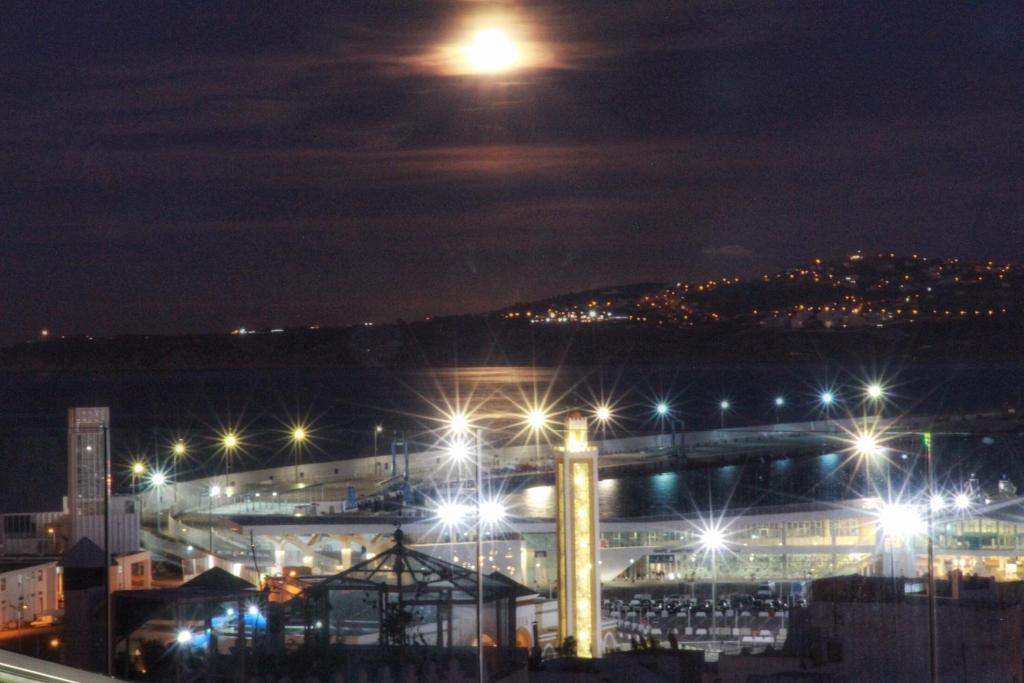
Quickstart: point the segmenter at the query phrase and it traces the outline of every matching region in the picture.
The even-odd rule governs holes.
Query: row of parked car
[[[648,594],[636,594],[631,601],[604,599],[605,609],[611,612],[631,611],[641,614],[666,612],[671,615],[702,612],[707,614],[712,608],[712,601],[708,599],[696,599],[690,596],[671,595],[656,598]],[[791,595],[784,599],[776,597],[759,597],[748,594],[734,594],[717,599],[717,611],[738,610],[757,612],[770,612],[806,606],[807,600],[801,596]]]

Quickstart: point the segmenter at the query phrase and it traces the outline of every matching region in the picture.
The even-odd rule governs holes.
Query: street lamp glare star
[[[779,396],[774,399],[774,405],[777,407],[782,407],[785,405],[785,401],[784,397],[780,396]]]
[[[305,428],[301,426],[296,426],[292,429],[291,434],[292,439],[296,444],[302,443],[307,439],[308,434]]]
[[[823,405],[827,407],[831,405],[835,400],[834,394],[830,391],[823,391],[820,396],[820,401]]]
[[[143,475],[146,471],[146,466],[144,462],[140,461],[137,461],[132,464],[131,468],[134,475],[138,476]]]
[[[971,506],[971,499],[969,495],[965,493],[959,493],[954,498],[954,505],[956,509],[962,512],[968,510]]]
[[[946,500],[942,495],[938,494],[933,494],[930,500],[930,507],[933,512],[940,512],[944,510],[946,506]]]
[[[669,410],[669,405],[664,401],[662,401],[657,403],[655,408],[656,412],[659,416],[664,416],[668,414]]]
[[[239,443],[238,436],[233,432],[227,432],[222,439],[222,443],[225,449],[233,449],[237,447]]]
[[[154,471],[150,477],[150,483],[153,487],[160,488],[164,486],[167,482],[167,476],[162,472],[158,471]]]
[[[448,450],[451,457],[455,460],[459,462],[465,461],[470,456],[470,448],[468,443],[463,440],[457,440],[450,443]]]
[[[548,418],[548,417],[545,411],[540,408],[535,408],[530,410],[527,416],[527,421],[530,428],[536,431],[545,428]]]
[[[436,515],[441,524],[450,528],[458,526],[464,521],[465,515],[465,506],[452,502],[445,502],[437,506],[436,511]]]
[[[723,548],[725,544],[725,538],[722,529],[714,525],[702,530],[699,535],[699,541],[701,549],[707,552],[717,552]]]
[[[460,412],[458,412],[451,415],[448,421],[449,431],[456,435],[465,433],[469,428],[469,420],[467,414]]]
[[[605,405],[601,405],[596,408],[595,413],[595,417],[601,422],[607,422],[612,418],[611,409]]]
[[[876,401],[882,399],[884,396],[884,390],[880,383],[875,382],[870,384],[866,387],[865,392],[868,398]]]
[[[854,446],[855,450],[858,455],[871,457],[878,454],[881,450],[878,442],[874,435],[866,433],[862,434],[858,434],[855,439]]]
[[[185,455],[187,451],[187,447],[184,441],[179,440],[172,446],[172,451],[175,456],[181,456]]]
[[[722,400],[719,405],[720,409],[723,411],[727,411],[731,408],[731,404],[729,400]]]
[[[494,525],[503,521],[507,515],[507,510],[504,504],[499,501],[493,500],[485,500],[480,503],[480,516],[483,523],[489,525]]]

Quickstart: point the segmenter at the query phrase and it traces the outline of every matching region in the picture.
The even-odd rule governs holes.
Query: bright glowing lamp
[[[878,383],[873,383],[866,386],[865,392],[868,398],[872,400],[878,400],[884,397],[884,388]]]
[[[486,500],[481,502],[480,507],[480,516],[483,523],[490,525],[494,525],[503,521],[507,515],[507,511],[505,505],[499,501],[493,500]]]
[[[474,71],[485,73],[495,73],[505,71],[515,66],[519,59],[519,51],[517,47],[504,31],[493,28],[479,30],[472,38],[465,51],[467,61]]]
[[[297,426],[292,429],[291,435],[292,439],[295,443],[301,443],[305,441],[308,435],[306,429],[301,426]]]
[[[669,405],[663,401],[656,404],[656,412],[659,416],[663,416],[667,415],[669,411]]]
[[[448,425],[449,431],[456,435],[465,433],[469,427],[469,420],[466,414],[461,412],[459,412],[451,415],[448,421]]]
[[[436,507],[436,514],[439,521],[446,527],[455,527],[463,522],[465,515],[465,509],[463,505],[451,502],[445,502]]]
[[[881,450],[877,440],[872,434],[864,433],[856,436],[854,443],[855,450],[858,455],[868,457],[877,455]]]
[[[596,407],[595,416],[599,421],[604,422],[608,422],[611,418],[611,411],[609,407],[604,405]]]
[[[459,462],[465,461],[469,458],[470,452],[470,446],[465,440],[456,440],[451,443],[448,448],[449,454],[453,459]]]
[[[247,611],[249,615],[254,617],[259,614],[259,609],[257,605],[253,604],[248,607]]]
[[[181,456],[185,455],[187,451],[187,447],[184,441],[178,440],[172,448],[172,451],[175,456]]]
[[[176,636],[176,640],[179,645],[187,645],[191,643],[193,638],[191,631],[184,629],[178,632]]]
[[[702,530],[699,535],[699,541],[701,549],[708,552],[716,552],[722,549],[725,544],[725,539],[722,530],[717,526],[712,525]]]
[[[774,399],[774,405],[778,408],[782,408],[785,404],[785,399],[781,396],[779,396]]]
[[[823,406],[828,407],[835,401],[835,395],[830,391],[823,391],[820,396],[820,401]]]
[[[930,500],[930,507],[933,512],[940,512],[945,509],[946,505],[946,500],[942,495],[938,494],[934,494]]]
[[[531,429],[535,430],[539,430],[545,427],[548,419],[546,412],[543,409],[535,408],[530,410],[527,416],[527,422]]]
[[[165,474],[159,471],[154,471],[150,477],[150,482],[153,487],[160,488],[164,486],[167,482],[167,478]]]
[[[218,485],[212,485],[209,492],[211,497],[218,497],[221,493],[221,487]]]
[[[146,471],[146,466],[144,462],[140,461],[136,461],[131,466],[133,474],[137,476],[143,475]]]
[[[222,443],[223,447],[227,449],[235,449],[238,445],[238,439],[237,435],[233,432],[229,432],[223,435]]]
[[[954,498],[954,505],[958,511],[965,511],[971,507],[971,500],[969,495],[965,493],[959,493]]]
[[[722,411],[726,411],[730,409],[731,405],[730,401],[726,400],[722,400],[720,403],[720,408]]]
[[[879,510],[877,518],[878,525],[886,538],[899,539],[904,539],[924,532],[925,526],[920,514],[913,506],[893,503],[885,505]]]

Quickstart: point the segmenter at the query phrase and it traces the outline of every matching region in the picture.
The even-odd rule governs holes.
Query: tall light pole
[[[131,477],[132,493],[133,499],[137,497],[137,482],[139,478],[145,475],[147,468],[146,463],[140,460],[135,460],[131,466]]]
[[[216,485],[212,485],[209,489],[208,524],[209,537],[208,544],[208,550],[211,556],[215,556],[214,547],[214,535],[212,517],[213,519],[213,504],[215,497],[219,496],[221,492],[221,488]]]
[[[156,519],[157,535],[161,530],[160,520],[162,507],[161,498],[161,491],[167,482],[167,478],[165,474],[159,470],[155,470],[150,476],[149,484],[151,488],[155,489],[156,493]]]
[[[177,509],[177,492],[178,470],[178,461],[187,455],[188,449],[186,442],[179,438],[172,447],[172,481],[174,482],[173,499],[173,508]]]
[[[526,419],[527,425],[534,439],[535,445],[535,467],[540,470],[540,440],[541,434],[547,426],[548,420],[548,415],[545,409],[539,406],[530,409],[526,415]]]
[[[299,470],[300,466],[300,459],[301,451],[308,437],[308,433],[305,427],[301,425],[296,425],[291,430],[291,440],[294,453],[294,478],[296,483],[298,483],[300,476]]]
[[[476,520],[475,563],[477,577],[476,614],[477,663],[478,682],[483,683],[485,673],[484,646],[482,637],[483,633],[482,625],[484,592],[483,587],[482,521],[483,506],[482,495],[482,432],[480,428],[472,429],[466,414],[459,412],[447,417],[447,427],[449,434],[458,439],[473,430],[474,445],[473,449],[474,453],[475,481],[476,488],[475,503]],[[533,411],[529,417],[532,425]],[[461,440],[455,444],[464,444]],[[464,452],[460,449],[457,453]]]
[[[725,428],[726,413],[730,410],[731,405],[730,400],[724,399],[719,402],[720,416],[720,428],[723,429]]]
[[[934,487],[934,466],[932,452],[932,433],[924,432],[922,436],[926,451],[928,483],[927,530],[928,580],[929,610],[929,659],[931,678],[932,683],[938,682],[937,625],[937,602],[935,576],[935,566],[933,540],[934,532],[932,502],[935,496]]]
[[[378,439],[384,428],[382,424],[375,424],[373,431],[373,456],[376,457],[378,452]]]
[[[775,423],[778,425],[780,422],[780,413],[785,405],[785,399],[782,395],[775,397],[774,401]]]
[[[229,431],[222,435],[221,444],[225,454],[225,461],[226,465],[225,474],[225,487],[230,487],[230,474],[231,460],[235,451],[239,445],[239,436],[233,431]],[[225,488],[226,494],[229,488]]]
[[[717,556],[724,546],[724,537],[722,531],[716,523],[712,521],[700,534],[699,540],[701,548],[711,556],[712,574],[712,587],[711,628],[712,640],[717,636],[717,624],[716,613],[718,608],[717,601]]]

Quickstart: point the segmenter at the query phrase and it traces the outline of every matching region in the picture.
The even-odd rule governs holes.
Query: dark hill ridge
[[[0,351],[0,368],[23,370],[128,370],[283,367],[408,367],[457,365],[650,364],[689,362],[794,362],[858,358],[889,358],[909,361],[1023,358],[1020,336],[1024,326],[1024,269],[1021,265],[884,255],[869,258],[859,255],[812,263],[747,281],[733,279],[668,285],[648,283],[596,289],[514,306],[491,313],[371,326],[255,331],[205,335],[59,339],[19,344]]]

